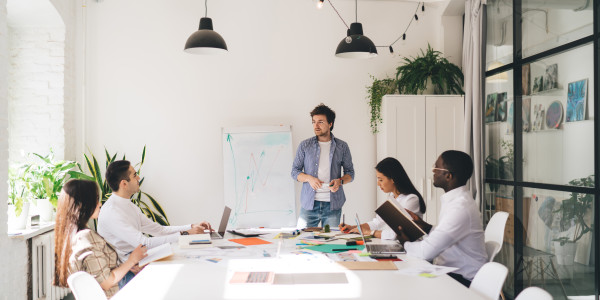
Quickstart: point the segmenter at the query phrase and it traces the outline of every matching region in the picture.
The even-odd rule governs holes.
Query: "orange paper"
[[[251,237],[253,238],[246,238],[230,239],[228,240],[242,245],[248,246],[255,245],[267,244],[271,244],[271,242],[266,241],[259,238]]]

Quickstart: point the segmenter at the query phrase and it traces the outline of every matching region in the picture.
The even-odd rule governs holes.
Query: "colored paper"
[[[272,243],[259,238],[251,237],[253,238],[243,238],[233,239],[229,239],[229,241],[237,243],[243,245],[248,246],[255,245],[270,244]]]
[[[318,245],[314,246],[304,247],[304,249],[308,249],[316,251],[318,251],[326,253],[337,253],[345,251],[356,250],[360,250],[364,249],[364,245],[349,246],[337,244],[321,244],[323,245]]]

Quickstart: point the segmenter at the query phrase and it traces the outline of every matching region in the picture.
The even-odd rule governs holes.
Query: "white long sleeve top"
[[[454,272],[471,281],[478,270],[488,260],[485,248],[484,234],[480,212],[469,191],[464,185],[444,194],[440,197],[441,207],[438,224],[423,240],[415,242],[406,242],[404,246],[408,255],[431,261],[435,264],[459,268]]]
[[[422,213],[420,211],[419,200],[418,196],[414,194],[410,194],[406,195],[400,194],[398,197],[394,198],[393,193],[389,193],[387,199],[404,208],[416,214],[420,217],[422,217]],[[371,230],[382,230],[381,239],[392,240],[396,239],[396,234],[383,220],[378,214],[374,219],[367,223]]]
[[[98,220],[97,232],[110,244],[114,247],[121,262],[126,261],[130,253],[140,244],[144,245],[149,249],[159,246],[166,243],[178,242],[179,232],[191,229],[191,225],[177,226],[163,226],[154,222],[142,213],[139,208],[128,199],[113,194],[105,203],[101,208]],[[148,237],[143,233],[153,235],[153,237]]]

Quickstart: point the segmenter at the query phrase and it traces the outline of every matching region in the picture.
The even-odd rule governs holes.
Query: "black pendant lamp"
[[[225,53],[228,51],[226,43],[222,36],[213,30],[213,26],[211,18],[206,17],[207,9],[207,0],[205,0],[205,17],[201,18],[199,28],[199,30],[190,35],[185,45],[184,51],[193,54],[218,54]]]
[[[372,58],[377,56],[377,51],[376,47],[372,41],[367,37],[363,35],[363,31],[361,23],[356,22],[351,24],[349,29],[347,31],[347,37],[342,40],[338,45],[336,51],[336,56],[342,58],[352,58],[359,59]],[[357,0],[355,0],[356,6],[356,15],[357,13]]]

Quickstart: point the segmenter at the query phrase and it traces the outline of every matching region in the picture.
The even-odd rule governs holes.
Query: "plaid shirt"
[[[92,275],[100,283],[109,278],[112,269],[117,268],[117,254],[113,248],[99,235],[95,232],[89,229],[85,229],[76,233],[73,239],[72,244],[73,251],[69,259],[70,265],[70,270],[71,274],[80,271],[84,271]],[[110,298],[119,291],[118,284],[105,291],[107,298]]]

